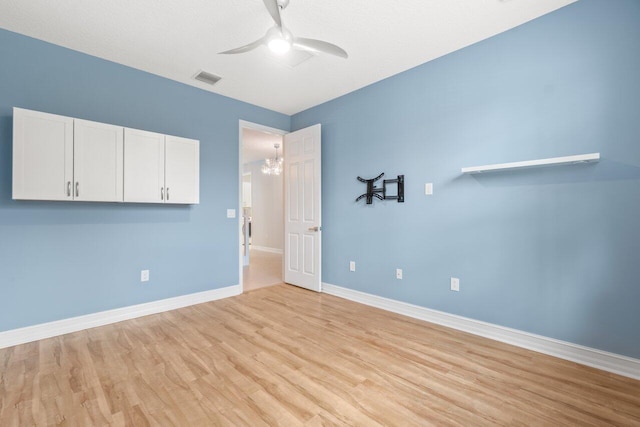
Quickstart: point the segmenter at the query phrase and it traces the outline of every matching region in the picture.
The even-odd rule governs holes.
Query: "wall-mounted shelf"
[[[600,160],[600,153],[591,153],[585,154],[568,156],[542,159],[516,162],[480,166],[464,167],[460,170],[464,174],[474,174],[487,172],[529,168],[538,167],[543,167],[557,165],[578,164],[596,162]]]

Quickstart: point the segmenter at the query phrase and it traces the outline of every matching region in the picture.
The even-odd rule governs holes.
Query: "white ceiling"
[[[320,39],[339,45],[349,53],[349,59],[318,55],[292,68],[273,58],[265,47],[240,55],[220,55],[216,53],[249,43],[263,36],[274,23],[260,0],[0,0],[0,27],[165,77],[246,102],[291,115],[502,32],[571,3],[576,0],[292,0],[282,14],[284,24],[295,36]],[[213,87],[192,79],[201,69],[223,78]]]
[[[282,135],[278,135],[251,129],[243,128],[242,132],[242,160],[243,164],[250,163],[257,161],[275,157],[275,151],[274,144],[280,144],[280,147],[278,151],[279,155],[283,155],[282,146]]]

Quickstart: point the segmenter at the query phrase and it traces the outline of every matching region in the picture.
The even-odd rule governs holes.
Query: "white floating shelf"
[[[478,166],[461,168],[461,172],[465,174],[474,174],[486,172],[510,170],[558,165],[577,164],[595,162],[599,161],[600,157],[600,153],[592,153],[586,154],[568,156],[542,159],[516,162]]]

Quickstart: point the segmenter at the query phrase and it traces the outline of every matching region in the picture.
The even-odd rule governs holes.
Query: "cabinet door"
[[[164,135],[151,132],[124,128],[124,202],[164,203]]]
[[[73,162],[73,118],[15,108],[13,108],[13,199],[60,200],[72,200]]]
[[[74,118],[74,183],[73,188],[74,200],[85,201],[100,201],[123,202],[123,127],[82,120]]]
[[[195,204],[199,203],[199,141],[190,139],[171,136],[166,136],[165,141],[165,174],[166,196],[166,203],[174,203]]]

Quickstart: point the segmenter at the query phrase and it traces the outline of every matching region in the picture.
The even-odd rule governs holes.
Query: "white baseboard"
[[[392,312],[470,333],[571,361],[635,379],[640,379],[640,360],[579,345],[546,337],[467,318],[398,301],[329,284],[323,282],[322,291],[329,294]]]
[[[283,250],[282,249],[266,247],[261,246],[251,245],[250,248],[251,249],[259,251],[272,253],[279,254],[283,254]]]
[[[0,348],[3,348],[56,336],[144,316],[229,297],[241,294],[243,288],[239,285],[227,287],[165,299],[121,308],[84,315],[7,331],[0,332]]]

